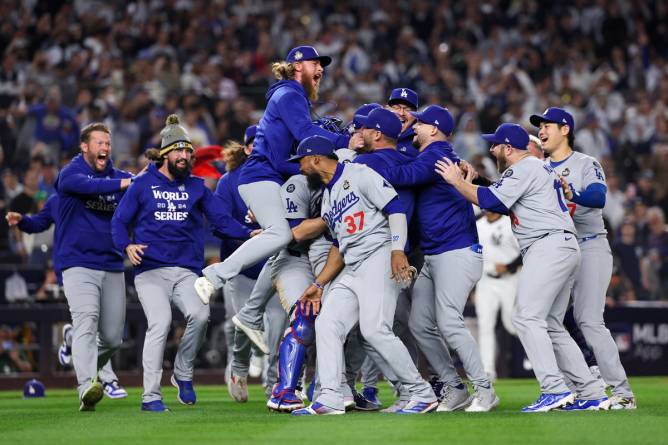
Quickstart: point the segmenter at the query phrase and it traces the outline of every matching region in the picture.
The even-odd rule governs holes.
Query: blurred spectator
[[[17,336],[17,332],[5,324],[0,327],[0,374],[11,374],[17,372],[28,372],[32,371],[32,364],[26,359],[25,355],[21,350],[16,340]]]

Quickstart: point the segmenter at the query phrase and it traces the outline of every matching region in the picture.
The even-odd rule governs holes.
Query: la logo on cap
[[[408,95],[407,91],[405,90],[407,89],[402,89],[401,92],[400,96],[406,98]]]
[[[297,51],[294,56],[295,61],[296,60],[300,60],[303,56],[303,54],[299,51]]]

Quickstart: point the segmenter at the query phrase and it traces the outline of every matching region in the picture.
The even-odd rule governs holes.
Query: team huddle
[[[464,322],[464,308],[471,292],[483,276],[483,249],[478,235],[474,205],[490,213],[509,215],[523,265],[516,281],[512,323],[540,384],[540,396],[521,411],[634,409],[636,404],[615,344],[603,321],[605,295],[612,271],[612,259],[601,214],[607,190],[601,165],[593,158],[573,151],[574,120],[567,111],[556,107],[530,117],[547,159],[531,155],[529,133],[518,124],[504,123],[492,134],[484,134],[502,177],[493,183],[457,156],[449,142],[456,124],[448,109],[432,104],[419,112],[418,93],[406,87],[392,90],[387,105],[363,104],[347,127],[331,119],[312,120],[310,109],[329,59],[308,45],[292,49],[284,61],[271,66],[278,81],[268,89],[266,110],[258,125],[247,129],[245,143],[226,155],[227,169],[214,194],[191,171],[194,146],[176,116],[170,116],[162,133],[161,147],[147,154],[153,161],[135,177],[112,166],[109,130],[102,124],[90,124],[81,131],[81,152],[58,176],[54,250],[72,317],[72,359],[77,377],[81,411],[93,411],[105,392],[98,373],[121,343],[125,316],[124,255],[135,268],[135,286],[148,323],[143,352],[143,411],[167,412],[160,389],[163,357],[172,317],[171,303],[183,313],[187,324],[178,348],[171,380],[182,404],[196,404],[192,365],[205,337],[212,297],[221,289],[234,327],[227,384],[232,400],[245,403],[252,348],[268,355],[267,408],[297,416],[344,414],[349,409],[380,411],[377,383],[381,375],[392,385],[398,399],[381,411],[404,414],[457,411],[488,412],[501,404],[477,343]],[[563,325],[571,300],[575,320],[597,360],[603,382],[591,373],[581,350]],[[222,241],[221,262],[204,267],[205,220]],[[10,223],[30,231],[30,217],[8,216]],[[450,351],[455,352],[471,387],[461,378]],[[419,356],[425,357],[429,381],[418,372]],[[365,388],[355,389],[359,374]]]

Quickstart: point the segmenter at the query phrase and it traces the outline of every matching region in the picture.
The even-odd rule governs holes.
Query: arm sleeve
[[[48,229],[54,222],[52,215],[52,207],[55,199],[55,195],[48,199],[44,206],[37,214],[30,216],[24,216],[18,224],[18,228],[23,232],[28,233],[39,233]]]
[[[228,213],[223,210],[225,207],[220,198],[214,195],[210,190],[204,186],[204,194],[201,201],[202,209],[207,218],[216,231],[227,237],[239,239],[246,239],[250,237],[251,230],[237,221]]]
[[[493,195],[508,209],[523,195],[535,179],[532,175],[532,172],[519,166],[511,168],[508,168],[497,182],[493,183],[489,188]]]
[[[75,173],[73,174],[69,174],[59,179],[59,190],[68,193],[83,195],[92,195],[119,192],[121,189],[121,178],[90,178],[86,175],[82,173]]]
[[[409,187],[437,182],[440,178],[435,171],[435,164],[438,157],[438,152],[424,152],[413,161],[407,164],[384,169],[380,172],[394,187]]]
[[[573,195],[572,202],[585,207],[594,208],[602,208],[605,206],[607,189],[606,185],[599,183],[591,183],[584,191],[580,192],[573,191]]]
[[[287,93],[280,98],[277,108],[280,116],[292,135],[297,141],[301,141],[309,136],[320,135],[330,140],[338,148],[347,147],[350,136],[337,134],[326,130],[313,123],[310,117],[309,105],[307,99],[295,91]]]
[[[508,208],[491,192],[489,188],[485,187],[478,187],[477,192],[478,202],[480,208],[490,210],[496,213],[499,213],[504,215],[508,215]]]
[[[390,228],[391,236],[392,250],[397,250],[404,251],[407,239],[407,234],[408,230],[407,225],[407,221],[404,213],[400,213],[389,214],[388,220]]]
[[[310,193],[306,184],[306,183],[300,180],[303,177],[297,176],[289,179],[281,188],[281,192],[282,202],[285,209],[286,219],[290,220],[295,219],[305,219],[309,217]]]
[[[124,255],[125,249],[132,241],[129,236],[129,228],[133,222],[139,209],[139,202],[140,194],[138,185],[132,184],[124,195],[114,213],[111,222],[111,233],[114,246]]]

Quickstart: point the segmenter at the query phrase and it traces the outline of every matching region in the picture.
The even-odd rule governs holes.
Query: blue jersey
[[[80,153],[60,173],[55,185],[58,193],[58,214],[55,235],[60,241],[59,245],[60,269],[64,270],[71,267],[84,267],[96,270],[113,271],[123,271],[123,257],[114,247],[111,234],[111,218],[123,195],[120,184],[122,179],[132,177],[129,173],[114,168],[110,159],[104,171],[98,172],[88,165]]]
[[[452,186],[444,181],[435,171],[435,164],[437,160],[447,157],[454,162],[460,162],[449,143],[439,141],[431,144],[424,149],[415,160],[409,163],[385,169],[382,174],[394,187],[414,187],[417,194],[416,199],[415,211],[420,233],[420,246],[425,254],[433,255],[470,246],[478,242],[476,223],[472,205]]]
[[[400,134],[397,143],[397,151],[406,156],[412,159],[417,158],[419,151],[414,147],[413,142],[414,136],[415,134],[412,126],[405,131]]]
[[[152,162],[144,175],[138,176],[121,201],[112,220],[112,232],[114,243],[119,252],[124,252],[126,247],[131,243],[147,245],[140,265],[136,267],[136,274],[160,267],[181,267],[189,269],[198,274],[204,265],[204,244],[205,228],[204,215],[218,231],[232,237],[247,238],[250,231],[235,221],[229,214],[224,212],[224,206],[205,185],[201,178],[193,176],[178,180],[169,180]],[[128,234],[131,228],[133,235],[133,241]]]
[[[266,96],[268,102],[264,113],[258,125],[252,153],[247,161],[240,167],[239,184],[246,184],[261,181],[271,181],[282,184],[287,177],[300,173],[298,164],[287,161],[291,154],[294,147],[302,140],[310,136],[319,135],[331,140],[336,147],[347,147],[349,136],[332,133],[313,123],[310,114],[310,104],[303,86],[295,80],[279,81],[270,87]]]
[[[218,183],[214,194],[218,197],[224,205],[225,211],[231,215],[238,222],[244,225],[251,230],[260,229],[259,223],[253,223],[248,215],[248,208],[238,192],[238,179],[240,172],[240,167],[227,173],[221,177]],[[244,241],[240,239],[232,238],[223,236],[220,232],[214,231],[215,235],[221,238],[221,244],[220,255],[221,261],[225,259],[235,251]],[[266,262],[266,259],[259,263],[245,269],[240,273],[252,279],[257,279],[262,268]]]

